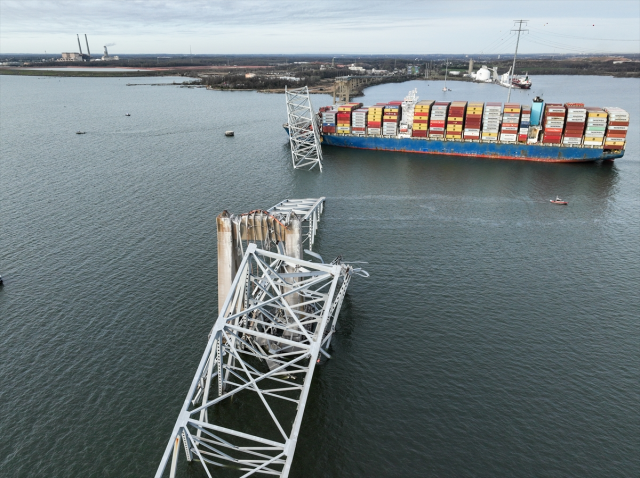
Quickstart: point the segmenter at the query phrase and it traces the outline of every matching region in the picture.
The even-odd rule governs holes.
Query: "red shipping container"
[[[564,137],[577,138],[579,138],[583,136],[582,133],[583,132],[565,132]]]
[[[563,105],[567,108],[584,108],[584,103],[566,103]]]
[[[627,132],[625,131],[612,131],[610,130],[606,132],[606,137],[615,138],[624,138],[627,136]]]
[[[629,126],[629,122],[617,121],[612,121],[608,123],[610,127],[611,126]]]
[[[326,126],[322,128],[323,133],[335,133],[335,127],[333,126],[330,127]]]
[[[413,123],[418,123],[425,124],[429,122],[427,121],[429,120],[425,119],[414,118]]]
[[[451,125],[463,125],[464,123],[464,121],[450,121],[452,120],[446,122],[448,123],[446,124]]]
[[[553,135],[554,134],[561,135],[561,134],[563,130],[562,128],[545,128],[544,132],[547,134]]]
[[[415,112],[414,115],[414,117],[428,117],[430,113],[428,112]]]
[[[412,130],[412,136],[415,137],[427,137],[427,130]]]
[[[520,135],[519,133],[518,137],[518,141],[521,142],[526,142],[527,138],[527,135],[525,134]]]

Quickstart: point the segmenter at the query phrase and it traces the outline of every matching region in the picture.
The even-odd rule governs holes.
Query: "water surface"
[[[512,101],[527,103],[539,93],[548,101],[584,101],[590,105],[624,107],[632,117],[626,156],[609,164],[553,164],[417,155],[324,148],[325,172],[293,171],[282,123],[286,120],[283,95],[124,85],[150,79],[0,77],[0,272],[6,281],[0,295],[0,475],[10,477],[53,476],[139,477],[153,475],[217,314],[216,215],[224,209],[236,212],[268,207],[285,198],[328,197],[315,248],[329,261],[340,253],[348,260],[366,261],[371,278],[352,280],[332,347],[332,358],[314,377],[291,477],[487,476],[640,476],[639,430],[640,190],[640,80],[599,77],[536,77],[533,91],[514,91]],[[506,101],[506,90],[498,86],[449,82],[452,92],[442,93],[442,83],[419,81],[367,88],[364,103],[401,99],[414,86],[422,99]],[[551,206],[548,200],[558,194],[570,201],[569,207]],[[204,476],[181,461],[179,476]],[[329,96],[315,96],[315,107],[329,103]]]

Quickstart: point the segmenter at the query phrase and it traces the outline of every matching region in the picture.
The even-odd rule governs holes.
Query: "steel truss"
[[[299,216],[301,221],[305,238],[303,242],[307,242],[309,248],[312,252],[319,221],[324,209],[325,197],[319,198],[295,199],[286,199],[268,209],[267,212],[281,218],[287,223],[292,212]]]
[[[213,477],[209,468],[217,466],[235,470],[243,477],[259,474],[287,477],[290,470],[313,373],[320,354],[329,357],[327,352],[346,290],[353,274],[368,276],[365,272],[342,263],[338,258],[330,264],[313,263],[258,249],[251,243],[247,249],[211,334],[155,476],[161,478],[172,456],[170,472],[174,477],[181,442],[188,461],[199,460],[208,476]],[[243,415],[242,408],[251,410],[251,416]]]
[[[295,169],[305,168],[312,169],[317,165],[322,172],[322,153],[320,141],[320,128],[318,117],[314,112],[309,95],[308,88],[306,87],[295,89],[289,89],[285,88],[285,94],[287,109],[289,135],[290,141],[293,165]]]

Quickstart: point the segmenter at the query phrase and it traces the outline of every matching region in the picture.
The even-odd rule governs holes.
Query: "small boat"
[[[557,196],[555,200],[554,199],[550,200],[551,203],[561,205],[568,205],[568,202],[563,200]]]
[[[84,131],[77,131],[76,134],[86,134],[86,132]]]
[[[3,284],[3,280],[1,275],[0,277],[0,286],[4,285]]]
[[[125,116],[128,116],[126,117],[132,116],[128,113],[126,113]]]
[[[234,136],[234,131],[226,131],[225,134],[225,136],[231,137]]]

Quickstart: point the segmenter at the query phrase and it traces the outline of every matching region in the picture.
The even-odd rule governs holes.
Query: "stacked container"
[[[417,103],[414,108],[414,111],[412,127],[412,137],[426,137],[428,131],[430,110],[434,102],[433,100],[424,100]]]
[[[401,108],[400,104],[395,104],[400,102],[390,102],[384,107],[384,111],[382,127],[383,128],[382,133],[385,136],[396,136],[398,133],[398,124],[400,120],[401,112]]]
[[[337,120],[336,133],[341,134],[350,134],[351,130],[351,115],[353,110],[356,109],[355,105],[351,103],[347,103],[349,104],[342,105],[338,107]]]
[[[496,142],[498,138],[498,134],[500,129],[502,108],[502,104],[494,102],[487,102],[485,106],[483,116],[482,139],[483,141]]]
[[[630,118],[628,112],[618,107],[605,107],[604,109],[608,114],[609,121],[606,132],[604,149],[624,149]]]
[[[465,101],[453,101],[450,106],[448,113],[446,129],[446,139],[462,139],[464,123],[464,118],[467,102]]]
[[[608,120],[608,113],[601,108],[597,107],[586,107],[587,115],[586,130],[584,136],[584,140],[583,144],[586,146],[603,146],[604,138],[606,132]]]
[[[358,135],[366,135],[366,128],[368,108],[360,108],[352,111],[351,134]]]
[[[501,129],[500,140],[502,142],[513,143],[517,141],[518,135],[518,131],[520,122],[521,108],[520,104],[508,103],[504,105],[504,110]]]
[[[384,104],[379,103],[368,108],[367,121],[367,134],[372,135],[382,135],[382,120],[383,116]]]
[[[429,137],[438,138],[444,138],[445,134],[445,130],[447,114],[449,106],[449,102],[435,102],[431,109],[431,113],[429,127]]]
[[[328,109],[322,112],[322,133],[332,134],[336,132],[336,124],[338,109]]]
[[[527,106],[522,106],[522,111],[519,129],[518,132],[518,142],[524,143],[527,142],[528,135],[531,117],[531,107]]]
[[[464,139],[469,140],[479,140],[480,136],[482,117],[484,103],[479,103],[475,102],[473,103],[468,103],[466,110],[464,129]]]
[[[566,119],[562,144],[567,145],[581,145],[585,129],[587,115],[587,111],[583,103],[565,103],[565,107],[567,111],[567,115]]]
[[[543,131],[544,135],[543,139],[543,143],[561,143],[566,114],[566,109],[562,104],[546,103],[544,111],[544,126]]]

